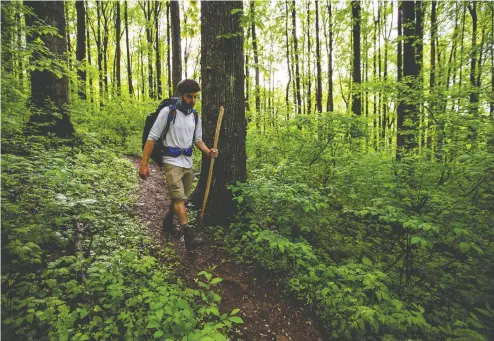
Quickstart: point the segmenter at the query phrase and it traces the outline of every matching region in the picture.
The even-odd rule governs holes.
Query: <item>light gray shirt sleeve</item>
[[[148,140],[152,140],[156,141],[161,135],[166,125],[170,108],[168,107],[164,107],[160,112],[148,136]]]

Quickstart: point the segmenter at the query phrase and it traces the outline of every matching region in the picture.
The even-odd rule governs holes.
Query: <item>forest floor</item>
[[[324,335],[321,328],[316,325],[316,317],[299,304],[285,295],[274,279],[266,272],[254,267],[243,265],[238,263],[220,247],[219,242],[203,234],[206,240],[205,244],[193,252],[186,252],[182,237],[172,239],[173,247],[179,259],[179,272],[187,284],[194,288],[194,279],[199,271],[207,271],[214,266],[213,276],[223,278],[222,282],[215,286],[215,290],[222,298],[219,307],[221,313],[230,312],[236,308],[241,309],[239,315],[245,323],[239,326],[231,340],[262,341],[323,341]],[[139,191],[139,198],[136,206],[139,217],[147,227],[153,239],[164,249],[169,242],[163,236],[162,222],[170,204],[167,193],[161,169],[153,163],[150,166],[150,175],[145,181],[141,180]],[[140,163],[139,158],[131,158],[137,171]]]

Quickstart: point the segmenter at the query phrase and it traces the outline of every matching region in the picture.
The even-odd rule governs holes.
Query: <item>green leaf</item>
[[[472,246],[471,244],[472,248],[476,250],[479,255],[484,255],[484,251],[479,247],[476,245],[472,244]]]
[[[210,312],[219,317],[220,315],[220,314],[219,310],[215,307],[211,307],[210,310]]]
[[[159,330],[154,333],[154,337],[157,338],[161,337],[164,333],[162,330]]]
[[[281,252],[284,253],[285,246],[282,244],[278,244],[278,247]]]
[[[80,161],[84,162],[88,161],[88,157],[85,155],[81,153],[79,153],[78,155],[77,153],[77,157]]]
[[[245,199],[241,196],[237,197],[236,198],[236,199],[238,203],[242,203],[244,200]]]
[[[227,320],[231,320],[229,321],[240,324],[244,323],[244,322],[240,317],[236,316],[232,316]]]
[[[362,263],[366,265],[372,265],[372,261],[368,258],[364,256],[362,258]]]
[[[414,236],[416,237],[412,237],[411,240],[411,244],[417,244],[421,242],[422,238],[418,236]]]
[[[463,253],[465,253],[469,251],[471,246],[470,244],[465,242],[461,242],[460,244],[460,248]]]
[[[224,280],[221,278],[217,277],[213,279],[210,284],[213,285],[221,282]]]
[[[27,322],[31,324],[33,320],[34,316],[34,314],[28,314],[26,317]]]
[[[158,310],[156,313],[156,315],[159,321],[161,321],[163,317],[164,313],[164,311],[162,310]]]
[[[239,311],[240,313],[240,309],[237,308],[233,310],[230,315],[234,315],[238,313]]]

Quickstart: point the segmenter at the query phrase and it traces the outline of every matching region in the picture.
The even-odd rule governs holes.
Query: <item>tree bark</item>
[[[120,1],[118,0],[116,3],[116,37],[115,64],[116,76],[117,88],[116,90],[117,96],[120,96],[121,92],[121,47],[120,45],[122,33],[121,32],[121,14]]]
[[[254,58],[255,80],[255,87],[254,96],[255,94],[256,119],[255,121],[257,130],[260,130],[261,109],[260,90],[260,82],[259,61],[258,50],[256,29],[255,20],[255,3],[253,0],[250,4],[251,24],[252,42]]]
[[[202,119],[204,131],[203,139],[207,146],[212,147],[220,104],[224,106],[225,110],[218,146],[220,154],[215,163],[211,188],[205,214],[205,224],[227,226],[235,212],[235,204],[232,199],[232,192],[226,187],[238,181],[246,181],[246,125],[244,101],[244,78],[243,33],[240,23],[241,13],[231,14],[233,9],[242,9],[243,5],[241,1],[209,1],[201,3],[201,75],[203,82],[203,88]],[[192,201],[200,207],[209,171],[210,159],[203,156],[200,178]]]
[[[296,96],[296,103],[298,116],[302,113],[301,108],[302,110],[301,101],[301,95],[300,74],[299,67],[298,46],[298,42],[296,30],[296,2],[292,0],[292,31],[293,35],[294,53],[295,74]]]
[[[128,88],[128,92],[131,97],[133,93],[133,87],[131,58],[130,49],[129,35],[128,14],[128,6],[127,1],[124,2],[125,6],[125,23],[126,41],[127,63],[127,68]]]
[[[288,75],[288,79],[286,87],[285,97],[286,107],[286,118],[288,122],[290,116],[289,95],[290,89],[290,85],[292,81],[291,67],[290,58],[290,44],[288,31],[289,9],[288,4],[288,0],[285,0],[286,15],[285,18],[285,33],[286,49],[287,65]]]
[[[170,2],[167,2],[167,10],[166,14],[167,20],[167,67],[168,75],[167,79],[168,87],[168,96],[171,97],[173,96],[172,74],[171,69],[171,23],[170,6]]]
[[[67,138],[72,137],[75,131],[69,116],[69,112],[67,107],[69,99],[69,82],[68,77],[63,71],[61,77],[57,77],[51,70],[45,69],[42,71],[36,69],[31,72],[31,104],[41,110],[33,114],[28,125],[30,133],[38,133],[42,134],[53,133],[58,137]],[[35,16],[43,23],[57,28],[59,35],[46,35],[40,34],[38,30],[34,29],[31,36],[27,38],[32,42],[39,38],[43,41],[47,49],[56,55],[58,58],[63,59],[67,50],[67,45],[65,39],[65,27],[64,6],[64,2],[45,2],[29,1],[24,3],[33,9],[34,16],[29,16],[28,24],[32,27],[35,25]],[[32,57],[35,62],[42,57],[35,52]],[[58,115],[53,115],[54,110]]]
[[[328,78],[327,111],[330,112],[334,112],[333,87],[333,32],[332,5],[331,0],[327,0],[328,18],[328,33],[329,37],[328,48]]]
[[[77,24],[77,41],[76,58],[78,62],[78,75],[79,81],[78,94],[80,99],[86,99],[86,44],[85,40],[86,30],[86,16],[84,0],[76,0]]]
[[[352,0],[351,4],[352,8],[352,28],[353,50],[353,55],[352,76],[353,84],[352,88],[357,84],[357,90],[352,90],[352,112],[358,116],[362,115],[361,114],[361,93],[360,89],[361,81],[361,70],[360,65],[361,61],[360,54],[360,40],[361,22],[360,13],[361,9],[360,4],[360,0]]]
[[[171,0],[171,14],[172,48],[172,58],[173,62],[172,67],[172,82],[173,94],[177,96],[177,84],[181,81],[182,75],[181,47],[180,19],[179,2],[175,0]],[[211,24],[215,25],[214,23]]]
[[[494,44],[491,44],[491,91],[493,95],[494,93]],[[491,96],[490,101],[490,112],[491,118],[493,118],[494,120],[494,96]],[[491,4],[491,27],[494,27],[494,7],[492,3]],[[492,30],[491,31],[491,42],[494,42],[494,29]]]
[[[417,61],[415,51],[416,42],[417,38],[415,30],[415,5],[414,1],[402,1],[403,11],[403,33],[404,37],[403,54],[403,71],[404,83],[406,90],[404,96],[410,95],[414,87],[414,82],[419,74],[419,68],[416,62]],[[417,117],[418,109],[417,104],[402,101],[399,105],[403,107],[402,115],[398,116],[398,129],[397,146],[399,150],[397,154],[399,160],[402,156],[403,150],[411,150],[418,145],[416,140],[415,133],[417,126]],[[405,124],[405,119],[409,119],[407,124]]]
[[[307,114],[310,115],[312,110],[312,88],[311,71],[312,73],[311,64],[311,53],[312,55],[311,47],[312,49],[311,42],[310,17],[310,2],[307,2],[307,8],[306,12],[307,18],[306,34],[307,46],[307,69],[308,67],[307,74],[308,79],[307,82]]]
[[[470,73],[470,84],[471,88],[469,97],[472,111],[475,115],[478,111],[478,90],[475,79],[477,62],[477,45],[476,41],[477,31],[477,2],[473,1],[468,7],[469,12],[472,18],[472,43],[471,50]]]
[[[162,97],[162,93],[161,70],[161,56],[159,36],[159,19],[161,11],[161,2],[156,2],[154,9],[155,31],[155,43],[156,65],[156,81],[157,97],[160,98]]]
[[[316,76],[317,80],[316,97],[316,107],[318,112],[321,113],[322,111],[322,81],[321,58],[320,46],[319,35],[319,1],[315,1],[316,10],[315,14],[316,16],[315,20],[316,40]]]

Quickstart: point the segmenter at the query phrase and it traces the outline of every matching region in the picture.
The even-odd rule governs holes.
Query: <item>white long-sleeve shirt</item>
[[[170,122],[169,130],[168,131],[163,144],[165,146],[180,148],[182,149],[191,148],[193,144],[202,140],[202,125],[200,117],[198,119],[197,126],[195,123],[194,114],[192,113],[188,115],[177,109],[175,120]],[[152,140],[157,141],[163,132],[166,126],[168,117],[170,111],[170,107],[165,107],[160,112],[148,136],[148,140]],[[163,156],[162,161],[167,164],[170,164],[185,168],[192,168],[193,163],[192,156],[188,157],[183,154],[177,157]]]

